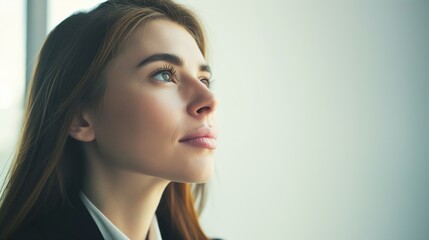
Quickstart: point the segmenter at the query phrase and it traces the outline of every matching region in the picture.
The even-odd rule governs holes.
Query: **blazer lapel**
[[[92,217],[80,199],[76,199],[70,204],[68,203],[61,207],[55,209],[46,214],[36,223],[44,233],[48,239],[62,239],[66,240],[70,239],[80,239],[103,240],[102,235]]]

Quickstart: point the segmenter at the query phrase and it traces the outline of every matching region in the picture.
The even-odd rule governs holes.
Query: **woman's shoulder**
[[[13,240],[26,240],[30,239],[35,240],[44,240],[48,239],[48,238],[39,227],[32,225],[28,225],[23,227],[22,227],[12,235],[10,239]]]
[[[103,239],[101,233],[93,219],[82,203],[77,202],[76,204],[66,204],[55,208],[37,217],[29,223],[24,225],[17,230],[11,239],[21,240],[22,239],[34,239],[38,240],[43,239],[64,239],[62,240],[71,239]]]

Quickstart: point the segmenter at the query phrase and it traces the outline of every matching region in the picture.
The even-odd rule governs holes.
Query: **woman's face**
[[[180,141],[188,137],[216,134],[214,115],[217,103],[212,91],[208,87],[208,80],[211,76],[208,66],[193,37],[182,26],[167,20],[154,20],[139,29],[132,34],[121,53],[108,64],[103,74],[104,78],[107,83],[102,110],[96,113],[94,122],[95,144],[100,159],[109,165],[123,169],[180,182],[206,182],[213,173],[214,165],[215,136],[185,141]]]

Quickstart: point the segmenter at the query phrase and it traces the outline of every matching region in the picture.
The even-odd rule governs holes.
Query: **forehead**
[[[195,40],[189,32],[183,27],[176,23],[169,20],[162,19],[158,19],[149,22],[137,28],[137,30],[131,34],[125,45],[124,49],[127,55],[139,58],[157,53],[173,53],[184,59],[185,64],[190,61],[200,64],[206,62]]]

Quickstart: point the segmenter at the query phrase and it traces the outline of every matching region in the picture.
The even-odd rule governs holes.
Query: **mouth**
[[[198,137],[196,138],[188,139],[184,140],[180,140],[179,142],[191,145],[192,146],[203,148],[214,149],[216,149],[216,140],[215,138],[203,137]]]
[[[212,149],[215,149],[217,144],[216,138],[217,138],[216,134],[211,128],[203,127],[186,136],[179,140],[179,142],[190,145],[196,147]]]

